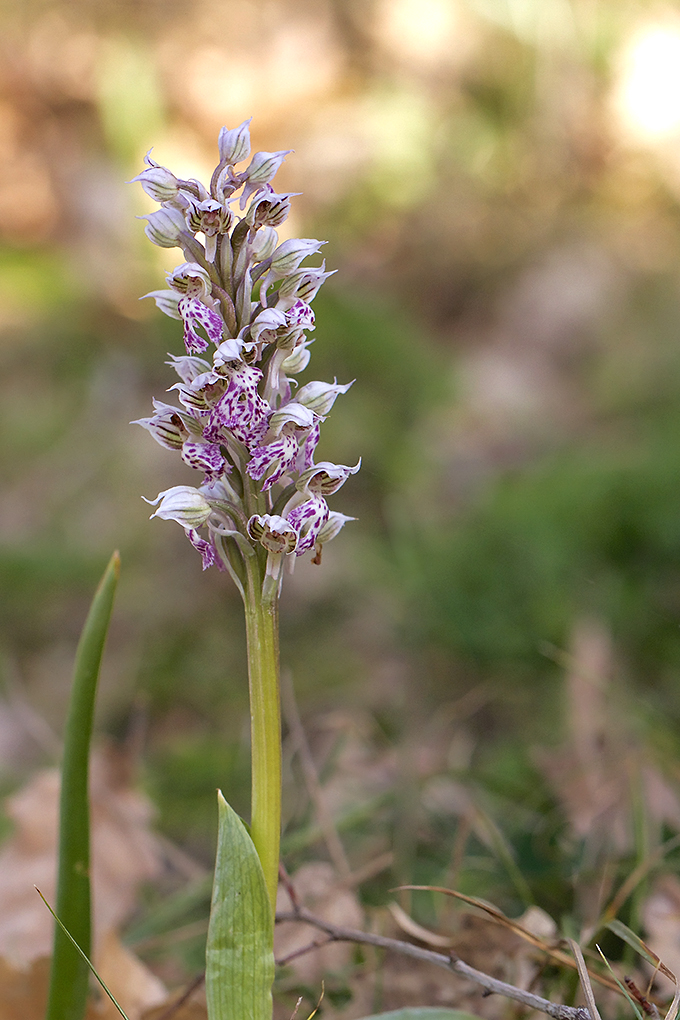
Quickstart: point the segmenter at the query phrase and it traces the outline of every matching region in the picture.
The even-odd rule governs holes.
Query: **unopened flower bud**
[[[292,150],[273,152],[257,152],[253,157],[248,167],[244,172],[246,183],[240,199],[240,208],[244,209],[248,198],[262,186],[269,183],[274,177],[285,158]]]
[[[304,371],[310,361],[311,353],[308,349],[308,345],[313,341],[310,340],[300,343],[284,361],[280,368],[286,375],[294,375]]]
[[[330,462],[322,462],[309,468],[301,474],[296,484],[299,491],[305,494],[316,496],[328,496],[334,494],[342,486],[349,476],[358,472],[361,465],[361,459],[355,466],[337,465]]]
[[[179,186],[178,179],[167,169],[161,166],[151,159],[148,152],[144,158],[147,168],[129,182],[140,182],[145,193],[159,203],[172,200],[177,194]]]
[[[262,151],[256,153],[250,163],[246,171],[248,182],[252,184],[262,185],[267,184],[272,180],[284,160],[286,155],[290,154],[293,150],[281,150],[283,151],[269,152]]]
[[[309,303],[313,300],[321,286],[335,271],[325,272],[325,260],[320,268],[312,269],[303,269],[284,279],[280,286],[277,307],[291,308],[295,302],[299,300]]]
[[[220,161],[232,165],[242,161],[249,156],[251,148],[249,125],[253,118],[249,118],[236,128],[229,130],[224,127],[219,131],[218,142]]]
[[[272,280],[280,279],[296,271],[302,262],[307,256],[318,252],[325,241],[319,241],[315,239],[290,239],[285,241],[277,248],[272,257],[270,272]]]
[[[141,218],[148,220],[144,229],[146,235],[155,245],[166,248],[180,247],[179,235],[186,230],[185,218],[179,210],[172,207],[164,207]]]
[[[329,413],[338,395],[346,393],[353,384],[353,381],[344,385],[326,383],[318,381],[314,381],[304,385],[296,394],[296,400],[322,417]]]
[[[269,419],[269,436],[278,436],[281,432],[284,426],[292,426],[296,429],[304,430],[312,427],[316,419],[316,417],[312,411],[302,405],[295,402],[291,401],[279,410],[274,412]]]
[[[154,298],[157,307],[165,314],[174,319],[181,319],[182,317],[178,307],[181,296],[177,291],[169,290],[149,291],[141,300],[147,297]]]
[[[212,508],[199,490],[193,487],[180,485],[171,488],[160,493],[155,500],[149,500],[143,497],[147,503],[153,506],[160,504],[157,510],[150,516],[176,521],[184,528],[197,528],[206,523],[212,512]]]
[[[277,246],[278,242],[278,235],[276,231],[273,227],[267,226],[258,231],[252,244],[252,256],[254,262],[261,262],[271,257]]]
[[[319,532],[316,541],[317,545],[321,545],[335,538],[343,527],[345,523],[357,520],[355,517],[349,516],[337,511],[330,511],[328,519]]]

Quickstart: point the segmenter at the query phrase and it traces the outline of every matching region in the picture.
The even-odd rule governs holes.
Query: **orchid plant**
[[[315,318],[310,304],[331,272],[302,264],[325,243],[311,238],[279,240],[277,230],[289,215],[292,193],[276,193],[271,182],[288,152],[256,152],[242,170],[236,168],[250,157],[249,120],[219,134],[219,159],[208,188],[195,179],[181,180],[146,154],[146,168],[134,179],[161,208],[146,216],[145,234],[157,246],[181,249],[186,260],[167,276],[168,288],[150,293],[164,313],[183,322],[185,354],[169,356],[180,381],[174,384],[178,405],[154,400],[154,415],[137,421],[164,447],[179,452],[183,461],[204,475],[198,486],[176,485],[148,501],[157,508],[151,516],[177,521],[202,557],[203,570],[212,566],[231,575],[245,607],[251,715],[252,802],[249,833],[223,802],[206,977],[211,1020],[258,1014],[251,1001],[235,1000],[226,985],[235,984],[239,939],[251,948],[256,917],[269,914],[261,923],[260,1013],[271,1012],[272,934],[278,877],[281,801],[281,739],[278,636],[278,604],[283,577],[306,552],[320,565],[323,544],[336,536],[350,517],[328,508],[327,501],[359,467],[314,461],[320,427],[338,397],[353,385],[312,381],[299,386],[296,377],[308,366]],[[249,917],[241,891],[232,903],[235,859],[243,861],[255,897]]]
[[[176,485],[148,501],[157,508],[151,516],[179,522],[204,565],[229,573],[240,593],[245,607],[251,714],[252,799],[250,828],[245,825],[220,794],[218,844],[206,953],[206,991],[209,1020],[272,1020],[273,936],[279,866],[281,798],[281,752],[278,635],[278,607],[283,575],[306,552],[319,564],[322,548],[351,518],[328,508],[327,501],[359,467],[314,461],[320,426],[337,398],[352,385],[311,381],[299,386],[295,377],[308,366],[314,317],[310,304],[328,275],[323,264],[310,268],[302,263],[320,250],[322,242],[312,239],[279,240],[276,228],[286,220],[293,195],[275,193],[271,183],[287,152],[257,152],[243,170],[235,169],[250,156],[249,121],[219,134],[219,161],[207,190],[199,181],[180,179],[146,155],[146,168],[135,179],[161,207],[146,217],[146,234],[157,246],[181,249],[186,260],[168,275],[168,288],[150,293],[163,312],[183,322],[185,353],[169,360],[181,381],[173,385],[179,405],[154,400],[154,414],[137,422],[203,476],[199,486]],[[86,1012],[90,968],[122,1018],[128,1017],[91,964],[89,857],[88,755],[98,674],[119,571],[118,555],[114,553],[95,596],[77,652],[62,766],[57,907],[47,1020],[82,1020]],[[600,1020],[581,947],[569,939],[588,1007],[562,1006],[470,967],[452,953],[445,955],[378,934],[350,929],[316,917],[294,901],[294,910],[279,917],[313,925],[331,940],[369,944],[443,967],[530,1008],[567,1020]],[[478,1020],[455,1009],[404,1009],[364,1020]],[[437,886],[408,886],[452,895],[486,911],[521,934],[524,929],[481,900]],[[649,949],[620,921],[607,925],[652,963]],[[680,1009],[679,982],[666,1020],[677,1020]],[[554,958],[554,945],[538,947]]]

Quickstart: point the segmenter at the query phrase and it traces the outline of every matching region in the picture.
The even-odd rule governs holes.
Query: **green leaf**
[[[432,1007],[419,1007],[417,1008],[405,1008],[378,1014],[363,1018],[363,1020],[481,1020],[477,1016],[460,1010]]]
[[[218,844],[206,954],[206,990],[209,1020],[272,1020],[271,987],[274,979],[273,926],[271,906],[259,857],[249,834],[243,822],[218,792],[219,821]]]
[[[91,917],[89,867],[89,805],[88,798],[89,754],[97,683],[120,567],[120,560],[117,551],[111,559],[95,594],[77,649],[67,723],[65,728],[60,801],[59,849],[56,914],[86,958],[91,955]],[[55,925],[54,944],[46,1020],[82,1020],[86,1007],[89,971],[87,962],[59,926]]]

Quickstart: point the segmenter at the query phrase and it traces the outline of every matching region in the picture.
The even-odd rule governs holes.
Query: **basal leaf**
[[[97,682],[120,569],[120,560],[117,551],[111,558],[96,592],[78,644],[65,733],[61,781],[56,914],[73,939],[73,944],[59,926],[55,926],[47,1020],[81,1020],[85,1012],[88,987],[88,966],[85,958],[90,956],[91,922],[89,867],[89,833],[88,764]]]
[[[206,954],[206,989],[209,1020],[272,1020],[271,988],[274,976],[273,935],[272,911],[261,864],[251,838],[244,824],[218,792],[219,820],[218,844]]]

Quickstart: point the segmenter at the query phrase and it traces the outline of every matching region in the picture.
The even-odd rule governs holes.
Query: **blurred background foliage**
[[[675,789],[680,747],[680,13],[677,5],[633,0],[104,0],[28,0],[0,6],[0,463],[0,655],[4,699],[0,716],[0,780],[8,789],[37,764],[55,758],[76,639],[93,586],[114,546],[122,552],[123,572],[100,701],[100,731],[135,752],[162,831],[207,865],[213,852],[215,786],[248,812],[247,693],[240,603],[222,575],[207,573],[175,524],[153,521],[140,497],[191,479],[191,471],[128,421],[145,415],[173,380],[164,356],[181,348],[177,326],[138,296],[160,285],[180,253],[152,248],[136,218],[152,208],[133,178],[147,150],[178,174],[206,179],[215,163],[217,131],[252,116],[254,149],[294,149],[276,178],[279,190],[300,191],[285,235],[328,237],[327,262],[339,270],[316,301],[317,337],[308,378],[358,380],[323,427],[322,458],[364,465],[333,503],[359,519],[325,550],[322,568],[300,561],[282,596],[282,652],[328,795],[356,866],[395,843],[393,866],[364,889],[376,902],[395,879],[449,881],[516,911],[531,900],[585,924],[588,878],[605,852],[627,867],[641,851],[629,815],[618,843],[608,827],[629,787],[602,808],[593,851],[555,771],[560,748],[591,726],[594,745],[633,748]],[[288,741],[287,834],[290,864],[324,853]],[[647,848],[674,830],[674,817],[647,794]],[[599,711],[582,718],[572,704],[579,668],[597,686]],[[461,781],[488,826],[479,830],[456,798]]]

